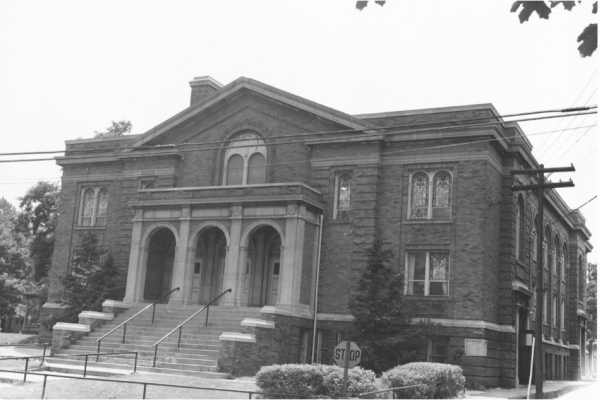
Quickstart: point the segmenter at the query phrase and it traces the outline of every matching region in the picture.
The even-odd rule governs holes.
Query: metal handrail
[[[100,353],[101,342],[104,338],[111,334],[122,326],[124,326],[123,336],[122,343],[123,344],[125,343],[126,331],[126,324],[151,307],[153,307],[152,324],[154,323],[155,311],[155,305],[163,299],[175,291],[179,291],[181,289],[178,287],[173,289],[137,313],[116,327],[95,341],[95,343],[98,343],[98,347],[97,352]],[[98,357],[97,360],[98,362]]]
[[[155,367],[156,363],[157,353],[158,349],[158,345],[179,328],[178,350],[180,348],[182,331],[182,327],[188,322],[201,312],[206,309],[207,311],[206,315],[205,326],[208,326],[209,307],[220,298],[227,293],[232,292],[231,288],[221,294],[201,309],[195,313],[163,337],[152,346],[155,348],[154,354],[153,367]]]

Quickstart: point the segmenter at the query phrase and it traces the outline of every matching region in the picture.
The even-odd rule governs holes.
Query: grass
[[[22,344],[33,343],[37,342],[38,335],[27,335],[15,333],[0,333],[0,344]]]
[[[143,385],[95,381],[54,378],[48,378],[44,399],[113,399],[142,398],[143,390]],[[225,389],[248,390],[257,390],[256,384],[250,381],[226,380],[214,380],[190,377],[152,374],[137,373],[132,375],[111,377],[114,379],[141,382],[164,383],[170,384],[209,387]],[[148,386],[146,393],[146,399],[188,399],[209,398],[214,399],[248,399],[248,393],[223,392],[219,391]],[[42,391],[43,384],[39,382],[29,383],[15,383],[8,386],[0,383],[0,399],[15,399],[40,398]]]

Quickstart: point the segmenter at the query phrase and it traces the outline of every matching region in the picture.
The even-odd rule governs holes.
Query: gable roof
[[[327,120],[343,125],[351,129],[362,130],[367,130],[381,127],[372,123],[317,103],[246,77],[240,77],[197,104],[191,106],[144,133],[130,143],[127,152],[145,144],[167,132],[171,129],[223,101],[245,90],[251,91],[280,102],[316,115]]]

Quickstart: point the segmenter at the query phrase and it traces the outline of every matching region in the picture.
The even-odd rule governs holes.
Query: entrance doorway
[[[276,305],[279,293],[279,279],[281,268],[281,239],[277,231],[272,226],[263,226],[252,233],[249,241],[246,267],[245,294],[247,306],[260,307],[267,305]]]
[[[224,268],[226,257],[226,238],[223,232],[219,228],[211,227],[201,232],[198,236],[196,251],[196,257],[194,263],[194,269],[192,285],[192,302],[202,304],[207,304],[222,292]]]
[[[176,240],[174,234],[168,228],[162,228],[155,232],[149,242],[144,291],[144,300],[155,301],[167,293],[171,290],[172,278],[175,254],[175,246]],[[168,298],[162,301],[167,302]]]

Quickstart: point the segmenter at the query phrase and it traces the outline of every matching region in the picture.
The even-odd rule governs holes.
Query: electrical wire
[[[373,131],[400,129],[419,127],[425,126],[430,127],[429,130],[458,128],[464,127],[494,125],[506,123],[565,117],[561,115],[557,116],[551,116],[529,119],[505,121],[500,121],[500,119],[531,115],[535,114],[558,113],[568,113],[592,110],[597,108],[596,104],[595,106],[545,110],[526,112],[497,116],[483,117],[468,119],[457,119],[445,121],[433,121],[416,124],[372,127],[361,129],[348,129],[328,131],[309,132],[287,135],[272,136],[265,139],[287,139],[317,135]],[[152,146],[139,146],[134,149],[149,149],[172,148],[190,145],[226,144],[231,142],[231,140],[220,140],[200,143],[189,143],[171,144]],[[79,153],[89,154],[90,153],[106,153],[112,151],[127,150],[127,147],[122,146],[117,148],[101,149],[68,150],[69,155],[73,155]],[[48,154],[65,153],[67,150],[55,150],[51,151],[21,152],[0,153],[0,156],[27,155]],[[496,118],[498,121],[493,123],[463,125],[466,122],[483,121],[488,121]],[[443,127],[434,128],[431,126],[455,123],[461,123],[462,125],[454,125]],[[393,132],[396,133],[412,133],[419,132],[419,130],[411,131]],[[574,114],[569,116],[587,115],[587,113],[582,114]],[[373,134],[367,133],[364,137],[369,137]]]
[[[559,115],[557,116],[551,116],[528,118],[511,121],[503,121],[455,126],[445,126],[433,128],[428,128],[413,130],[393,132],[386,132],[377,135],[379,136],[385,136],[412,133],[419,133],[444,130],[450,130],[471,127],[482,127],[508,123],[530,121],[557,118],[562,117]],[[152,147],[153,149],[160,148],[167,148],[174,149],[185,146],[204,146],[216,142],[206,142],[204,143],[188,143],[164,145],[159,145],[159,147]],[[44,159],[28,159],[6,160],[0,160],[0,163],[21,162],[44,161],[56,160],[53,158],[46,158]],[[334,139],[339,141],[349,139],[363,138],[366,139],[374,136],[370,134],[360,135],[336,137]],[[303,139],[298,141],[290,141],[278,143],[265,143],[260,145],[268,146],[298,144],[305,144]],[[210,147],[206,148],[198,148],[191,150],[180,150],[183,151],[210,151],[223,149],[223,147]],[[324,142],[332,141],[332,138],[323,138],[321,139],[313,139],[311,144],[318,144]],[[572,116],[579,116],[592,114],[596,114],[597,111],[576,114]],[[236,148],[245,148],[249,145],[241,145],[237,146],[228,146],[227,149]],[[282,136],[282,138],[287,138],[296,136],[298,135],[292,135],[288,136]],[[218,141],[221,143],[227,143],[231,141]],[[105,154],[101,156],[107,157],[111,154]],[[589,108],[590,109],[597,108],[597,105]]]

